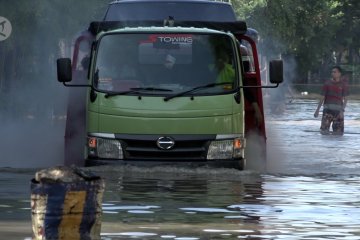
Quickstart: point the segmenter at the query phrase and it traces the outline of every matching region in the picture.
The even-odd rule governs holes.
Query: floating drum
[[[33,240],[53,239],[66,240],[100,239],[102,206],[102,200],[105,184],[101,178],[88,171],[77,168],[72,168],[60,166],[39,171],[35,174],[35,178],[31,180],[31,198],[32,220]]]

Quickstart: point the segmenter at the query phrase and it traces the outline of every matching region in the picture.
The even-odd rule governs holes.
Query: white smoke
[[[35,8],[26,8],[29,3],[23,1],[23,8],[19,8],[16,12],[16,17],[9,17],[13,27],[13,32],[2,49],[12,53],[5,56],[13,56],[7,59],[7,71],[12,73],[1,73],[0,92],[0,120],[2,137],[0,141],[1,156],[0,161],[0,167],[35,168],[62,165],[64,161],[64,136],[67,99],[68,89],[57,81],[56,70],[56,58],[65,56],[70,58],[71,36],[75,34],[74,25],[69,26],[65,23],[72,22],[89,24],[96,14],[103,16],[107,3],[103,1],[92,1],[88,11],[81,15],[69,16],[68,8],[86,6],[87,2],[65,2],[56,7],[51,1],[40,4],[36,1],[30,4]],[[18,3],[14,3],[10,1],[5,1],[1,9],[15,9]],[[103,12],[92,12],[91,9],[99,9]],[[22,20],[31,17],[28,22]],[[4,46],[12,46],[6,50]],[[77,29],[78,32],[86,29]],[[17,59],[12,62],[12,58]],[[9,15],[13,12],[8,11]]]

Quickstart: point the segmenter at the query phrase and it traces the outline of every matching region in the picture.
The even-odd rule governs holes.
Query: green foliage
[[[266,6],[266,0],[252,0],[248,1],[240,0],[233,0],[232,3],[233,6],[238,18],[242,20],[246,20],[251,16],[253,15],[254,9]]]
[[[359,56],[360,42],[357,37],[360,35],[360,1],[356,0],[320,0],[316,1],[296,0],[288,0],[244,1],[237,0],[234,5],[239,16],[246,19],[249,26],[253,27],[259,31],[261,38],[262,51],[268,56],[273,57],[282,54],[291,55],[296,59],[298,72],[297,78],[306,78],[308,72],[325,71],[330,64],[340,63],[338,58],[336,63],[332,58],[333,52],[340,53],[346,49],[350,51],[350,63],[355,63],[360,64]]]
[[[360,1],[356,0],[344,0],[338,2],[333,8],[333,17],[338,21],[339,25],[335,35],[334,34],[334,39],[338,46],[350,46],[358,51],[360,47],[360,43],[359,39],[360,33]]]

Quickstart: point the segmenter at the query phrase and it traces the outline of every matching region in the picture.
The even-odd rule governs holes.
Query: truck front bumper
[[[229,165],[239,165],[239,161],[244,162],[244,158],[245,140],[242,134],[222,134],[193,135],[185,134],[159,135],[117,134],[108,134],[94,133],[88,135],[87,144],[88,154],[87,161],[87,165],[134,163],[160,163],[164,164],[185,163],[199,165],[217,165],[222,166]],[[245,165],[240,162],[240,166]]]

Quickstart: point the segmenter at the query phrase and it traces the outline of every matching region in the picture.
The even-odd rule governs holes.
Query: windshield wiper
[[[195,87],[191,89],[186,91],[180,92],[171,96],[166,97],[165,96],[164,101],[167,101],[174,98],[186,95],[193,92],[203,89],[210,88],[223,85],[232,84],[234,83],[232,82],[223,82],[221,83],[213,83],[196,87]]]
[[[140,93],[140,91],[159,91],[168,92],[173,90],[161,88],[146,87],[144,88],[138,87],[136,88],[130,88],[130,90],[121,92],[109,92],[105,94],[105,98],[112,97],[112,96],[125,95],[133,93]]]
[[[104,97],[107,98],[114,96],[122,95],[126,95],[132,93],[138,93],[138,91],[136,90],[128,90],[130,91],[116,92],[110,92],[106,93]]]

